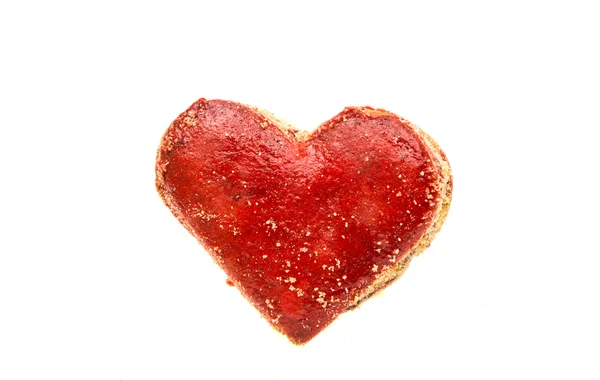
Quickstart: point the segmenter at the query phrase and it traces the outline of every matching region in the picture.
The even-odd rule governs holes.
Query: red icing
[[[430,153],[406,121],[388,112],[366,108],[348,108],[325,124],[306,141],[298,141],[293,131],[281,132],[274,124],[252,108],[226,101],[200,99],[176,120],[168,130],[160,150],[157,165],[157,186],[175,215],[207,249],[233,282],[274,327],[286,334],[293,343],[306,343],[329,324],[352,303],[356,295],[373,282],[376,276],[402,258],[421,237],[430,225],[439,197],[433,186],[442,175],[431,162]]]

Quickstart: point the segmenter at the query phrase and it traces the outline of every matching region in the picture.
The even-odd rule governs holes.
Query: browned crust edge
[[[410,251],[399,261],[393,266],[382,272],[370,286],[355,297],[353,301],[349,306],[347,310],[354,309],[363,302],[400,278],[402,274],[406,271],[413,257],[420,255],[425,249],[429,247],[445,221],[449,212],[452,197],[453,183],[451,168],[445,154],[434,140],[426,133],[414,124],[402,118],[399,118],[404,122],[420,137],[429,150],[433,160],[432,164],[441,170],[441,175],[437,185],[439,194],[438,203],[430,226],[427,230]]]

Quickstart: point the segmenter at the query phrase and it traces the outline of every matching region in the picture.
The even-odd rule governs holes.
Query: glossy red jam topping
[[[441,174],[422,138],[402,119],[388,112],[367,107],[346,109],[309,136],[293,129],[281,130],[273,119],[250,107],[227,101],[200,99],[174,121],[163,138],[157,161],[157,187],[162,197],[182,224],[195,236],[227,274],[230,280],[276,329],[287,335],[292,342],[299,344],[307,342],[356,302],[356,298],[380,276],[405,256],[431,225],[434,212],[440,200],[437,187]]]

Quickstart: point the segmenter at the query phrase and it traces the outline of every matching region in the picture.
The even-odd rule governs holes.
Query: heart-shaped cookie
[[[306,343],[332,322],[336,317],[389,284],[405,270],[411,258],[427,247],[443,223],[450,204],[452,185],[450,168],[443,152],[431,138],[411,123],[387,111],[365,107],[349,107],[310,134],[296,130],[265,111],[229,101],[200,99],[174,121],[164,135],[159,148],[156,167],[158,192],[176,217],[198,240],[226,273],[230,280],[275,329],[285,334],[294,344]]]

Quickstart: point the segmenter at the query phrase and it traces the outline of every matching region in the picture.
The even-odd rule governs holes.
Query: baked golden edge
[[[437,206],[430,226],[413,248],[399,261],[393,266],[382,272],[371,285],[362,292],[356,296],[354,300],[350,304],[347,310],[351,310],[395,281],[406,271],[413,257],[420,255],[427,248],[428,248],[445,221],[449,211],[451,202],[453,186],[453,182],[451,170],[449,163],[444,153],[436,142],[426,133],[413,123],[401,118],[421,139],[428,149],[433,159],[432,164],[436,169],[440,169],[441,175],[437,184],[439,197]]]

